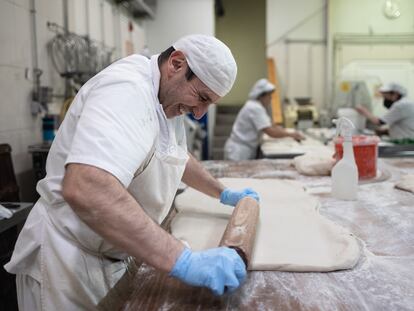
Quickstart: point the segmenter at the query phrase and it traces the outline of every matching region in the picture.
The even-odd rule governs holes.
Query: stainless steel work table
[[[203,164],[217,177],[236,177],[283,178],[300,180],[309,188],[311,193],[319,197],[321,204],[320,213],[339,224],[345,226],[363,241],[364,253],[356,267],[351,270],[323,273],[296,273],[272,271],[259,271],[249,272],[245,284],[235,293],[221,297],[214,297],[208,290],[186,286],[176,280],[145,265],[130,270],[111,292],[111,299],[105,301],[104,309],[118,310],[330,310],[414,310],[414,194],[395,189],[394,183],[402,173],[414,173],[414,159],[398,159],[381,160],[381,169],[391,175],[388,180],[360,185],[358,200],[351,202],[334,200],[330,195],[330,177],[307,177],[298,174],[291,165],[291,160],[260,160],[235,163],[220,161],[208,161]]]

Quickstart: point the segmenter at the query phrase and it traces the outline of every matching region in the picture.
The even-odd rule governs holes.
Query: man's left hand
[[[227,205],[236,206],[239,201],[243,198],[248,196],[251,197],[257,201],[259,201],[259,197],[258,193],[251,188],[247,188],[240,190],[233,190],[228,188],[224,190],[223,191],[220,196],[220,202]]]

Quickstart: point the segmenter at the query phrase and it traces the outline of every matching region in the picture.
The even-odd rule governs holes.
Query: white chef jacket
[[[150,202],[163,203],[163,198],[159,188],[152,186],[161,180],[165,182],[163,191],[169,192],[167,201],[171,202],[181,178],[187,159],[184,124],[182,117],[167,119],[158,98],[160,74],[156,55],[149,59],[138,55],[133,55],[115,62],[87,82],[77,94],[57,134],[49,152],[46,168],[47,176],[37,184],[37,189],[41,197],[31,212],[19,237],[11,260],[5,267],[8,272],[16,274],[27,274],[42,284],[42,293],[59,280],[59,276],[53,273],[63,273],[61,277],[62,282],[71,277],[70,269],[79,276],[97,268],[96,280],[105,279],[106,275],[99,274],[102,269],[110,268],[111,260],[124,259],[127,255],[116,251],[98,235],[82,222],[62,198],[62,183],[66,164],[71,163],[79,163],[91,165],[103,169],[117,178],[139,202],[150,203],[140,205],[154,221],[160,223],[167,214],[168,209],[152,206]],[[51,304],[41,302],[47,308],[63,302],[68,308],[92,308],[103,296],[108,288],[94,290],[94,282],[87,278],[73,294],[56,298]],[[177,169],[173,172],[174,180],[169,180],[169,175],[160,162]],[[78,257],[75,261],[65,257],[65,246],[68,251],[68,256]],[[78,251],[88,250],[79,258]],[[85,257],[85,267],[78,263]],[[53,300],[53,293],[46,299]],[[102,267],[95,266],[103,261]],[[149,185],[145,190],[141,185]],[[153,170],[149,173],[147,167]],[[134,183],[140,186],[134,188]],[[100,254],[106,254],[100,259]]]
[[[404,139],[408,138],[410,139],[414,139],[414,102],[410,101],[407,97],[404,97],[399,100],[393,103],[393,104],[387,113],[381,118],[389,127],[389,136],[393,139]]]
[[[257,100],[248,100],[238,114],[232,129],[231,134],[225,145],[225,158],[231,160],[245,160],[255,158],[257,148],[259,144],[261,131],[264,129],[272,126],[271,120],[264,106]]]

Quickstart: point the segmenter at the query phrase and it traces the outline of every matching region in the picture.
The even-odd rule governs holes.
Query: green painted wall
[[[238,73],[236,81],[231,92],[222,99],[219,103],[228,104],[242,104],[246,101],[248,93],[254,82],[263,77],[267,77],[266,50],[266,0],[222,0],[225,13],[224,17],[216,17],[216,28],[215,33],[216,37],[226,43],[232,51],[238,66]]]

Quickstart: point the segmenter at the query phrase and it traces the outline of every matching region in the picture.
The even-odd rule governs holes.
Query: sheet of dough
[[[408,175],[403,175],[401,178],[395,185],[396,188],[414,193],[414,174],[406,174]]]
[[[263,154],[276,154],[280,155],[287,154],[303,154],[311,151],[315,152],[319,152],[319,150],[324,150],[328,149],[323,143],[315,139],[308,137],[304,140],[299,143],[295,139],[289,137],[281,138],[272,138],[265,134],[263,134],[261,147]]]
[[[288,180],[266,179],[224,178],[220,180],[229,188],[240,189],[248,186],[255,189],[260,195],[260,216],[256,234],[256,240],[249,270],[313,271],[331,271],[352,268],[357,262],[360,256],[360,247],[356,238],[345,229],[320,215],[318,211],[318,200],[305,192],[300,183]],[[175,204],[178,212],[171,225],[173,235],[189,244],[193,250],[201,250],[217,246],[222,236],[233,208],[219,204],[217,199],[211,198],[189,187],[176,198]]]

